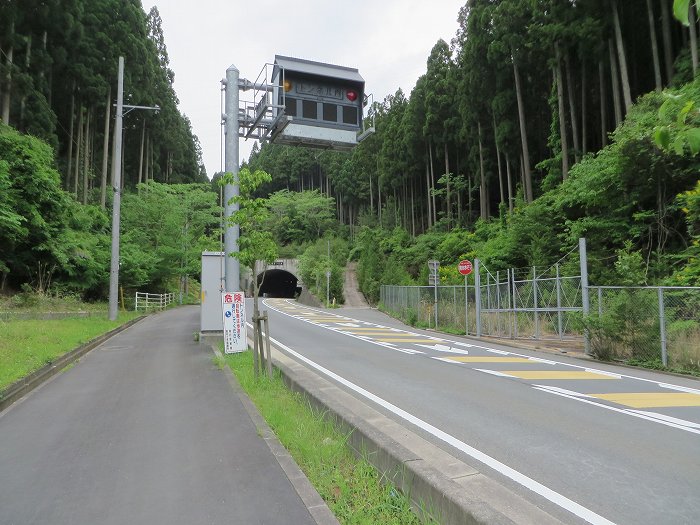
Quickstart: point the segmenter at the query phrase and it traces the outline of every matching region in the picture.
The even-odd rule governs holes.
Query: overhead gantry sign
[[[365,82],[357,69],[348,67],[277,55],[273,64],[266,64],[254,83],[244,80],[239,81],[240,90],[253,90],[253,101],[240,103],[240,136],[281,144],[333,150],[349,151],[374,131],[374,120],[370,110],[369,119],[364,119],[363,110],[370,99],[365,93]]]

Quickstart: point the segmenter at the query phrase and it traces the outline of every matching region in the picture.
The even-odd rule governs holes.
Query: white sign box
[[[246,328],[245,297],[242,291],[236,292],[222,292],[222,299],[223,325],[223,331],[226,354],[242,352],[247,350],[247,333]]]

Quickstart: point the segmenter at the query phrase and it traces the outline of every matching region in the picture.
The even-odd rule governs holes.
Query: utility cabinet
[[[222,303],[221,294],[225,287],[224,270],[224,252],[203,252],[201,263],[201,297],[200,320],[200,330],[202,333],[209,332],[223,332]]]

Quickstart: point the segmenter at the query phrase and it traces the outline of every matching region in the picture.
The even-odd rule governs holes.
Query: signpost
[[[464,275],[465,281],[465,334],[469,336],[468,317],[468,275],[472,273],[473,267],[471,261],[465,259],[459,262],[458,266],[458,270],[460,274]]]
[[[223,325],[223,330],[226,354],[244,352],[247,348],[247,338],[244,296],[244,292],[222,292],[222,299]]]

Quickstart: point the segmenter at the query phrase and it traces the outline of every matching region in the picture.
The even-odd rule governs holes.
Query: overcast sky
[[[220,109],[221,99],[220,82],[229,66],[233,64],[239,69],[241,77],[254,81],[265,63],[273,62],[276,54],[313,60],[357,68],[366,81],[366,92],[374,94],[375,100],[381,100],[401,87],[408,97],[418,77],[425,72],[428,55],[439,37],[448,42],[456,35],[458,10],[467,0],[300,0],[292,1],[266,0],[257,2],[236,0],[141,0],[147,13],[154,4],[158,7],[161,16],[171,67],[175,73],[175,89],[180,101],[180,110],[191,119],[194,132],[201,142],[204,163],[209,177],[221,170]],[[241,161],[249,156],[253,141],[241,139],[240,148]]]

